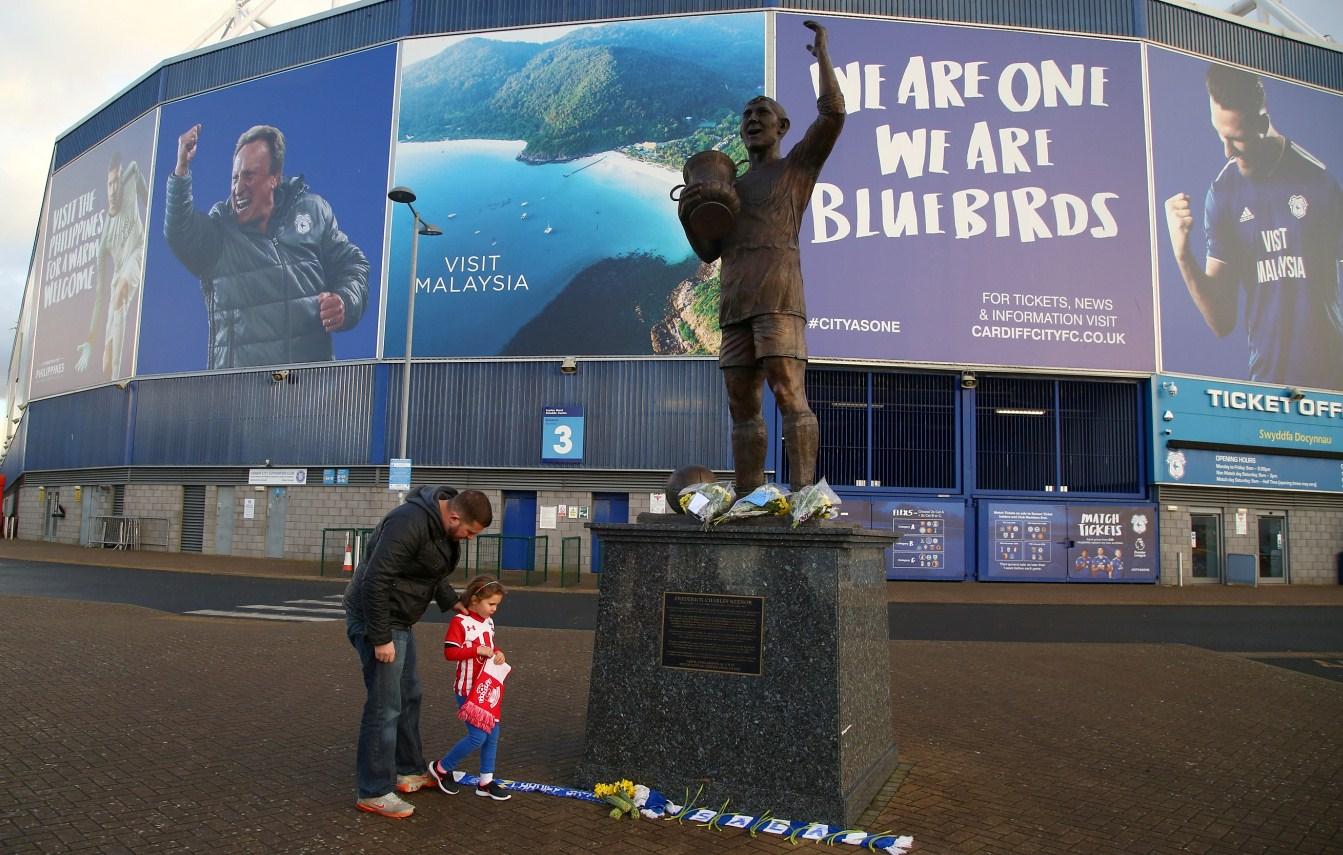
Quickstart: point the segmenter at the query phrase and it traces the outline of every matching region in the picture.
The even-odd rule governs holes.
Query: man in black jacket
[[[285,138],[279,129],[261,124],[242,133],[234,149],[230,198],[215,204],[207,214],[194,207],[190,166],[197,152],[201,130],[199,123],[179,136],[176,166],[167,183],[164,232],[173,254],[201,281],[210,322],[208,367],[214,369],[324,361],[333,359],[332,333],[353,328],[362,317],[368,301],[367,282],[369,267],[366,255],[340,230],[329,202],[309,190],[301,177],[284,178]]]
[[[459,561],[462,541],[468,541],[492,523],[492,507],[484,493],[441,487],[423,487],[382,519],[369,541],[344,597],[348,637],[361,658],[367,695],[360,728],[357,752],[357,808],[397,819],[412,815],[413,809],[397,792],[414,792],[432,781],[427,775],[419,727],[421,688],[416,672],[416,652],[412,628],[434,599],[442,611],[463,610],[448,577]]]

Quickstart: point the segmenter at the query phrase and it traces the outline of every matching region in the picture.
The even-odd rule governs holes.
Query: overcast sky
[[[188,50],[208,26],[234,5],[232,0],[134,0],[130,2],[91,3],[86,0],[0,0],[0,31],[6,39],[0,57],[0,148],[4,153],[0,165],[0,233],[0,371],[7,364],[37,226],[47,170],[57,137],[163,60]],[[1285,0],[1287,6],[1320,30],[1343,40],[1343,0]],[[333,0],[276,0],[264,17],[273,25],[331,9]],[[1235,0],[1201,0],[1204,6],[1225,9]]]

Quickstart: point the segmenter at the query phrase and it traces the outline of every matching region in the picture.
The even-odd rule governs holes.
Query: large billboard
[[[1153,176],[1158,211],[1157,250],[1161,297],[1161,370],[1276,384],[1343,390],[1343,311],[1339,290],[1339,259],[1343,251],[1343,199],[1338,182],[1343,156],[1343,97],[1164,49],[1148,48]]]
[[[413,339],[415,357],[710,354],[718,351],[717,279],[691,252],[669,196],[689,155],[714,146],[736,147],[740,110],[764,85],[764,15],[742,14],[632,21],[414,40],[403,43],[395,182],[413,188],[419,214],[444,234],[419,238]],[[384,357],[403,357],[412,243],[412,215],[399,205],[392,219]]]
[[[386,46],[288,71],[165,105],[161,111],[138,373],[149,374],[376,357],[382,257],[396,57],[396,46]]]
[[[155,116],[150,112],[77,158],[52,177],[34,269],[40,270],[35,297],[36,327],[34,333],[30,398],[38,398],[123,379],[132,375],[144,269],[144,260]]]
[[[848,114],[840,139],[821,173],[799,237],[809,319],[807,341],[812,357],[1146,372],[1156,365],[1140,45],[1134,42],[954,26],[823,17]],[[776,65],[778,96],[793,123],[784,150],[799,138],[816,113],[815,74],[800,16],[778,15]]]

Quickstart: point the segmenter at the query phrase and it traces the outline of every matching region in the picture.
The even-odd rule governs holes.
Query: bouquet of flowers
[[[791,514],[793,528],[810,519],[834,519],[839,515],[836,506],[840,504],[841,500],[830,487],[825,479],[822,478],[814,484],[802,488],[791,496],[792,504]]]
[[[618,820],[627,814],[633,819],[638,819],[640,815],[639,808],[635,803],[636,787],[633,782],[627,779],[623,779],[612,783],[598,783],[594,788],[594,794],[598,797],[604,799],[613,806],[609,814],[611,818]]]
[[[735,495],[731,486],[718,483],[700,483],[688,486],[680,491],[678,500],[683,510],[707,524],[732,505]]]
[[[760,486],[747,495],[738,500],[721,516],[714,520],[716,525],[731,520],[764,515],[773,515],[782,516],[788,514],[790,505],[788,497],[778,485],[770,483]]]

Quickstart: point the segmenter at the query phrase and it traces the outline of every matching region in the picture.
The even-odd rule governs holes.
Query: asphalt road
[[[891,640],[1080,643],[1175,643],[1215,650],[1266,654],[1343,651],[1343,608],[1318,606],[1145,606],[1136,605],[892,604],[888,607]],[[0,594],[128,604],[179,614],[203,610],[230,611],[246,605],[271,604],[277,607],[294,600],[326,600],[336,609],[344,580],[291,580],[211,575],[0,560]],[[591,594],[542,592],[513,589],[503,619],[508,625],[544,629],[593,629],[598,598]],[[441,623],[446,619],[432,606],[424,620]]]

